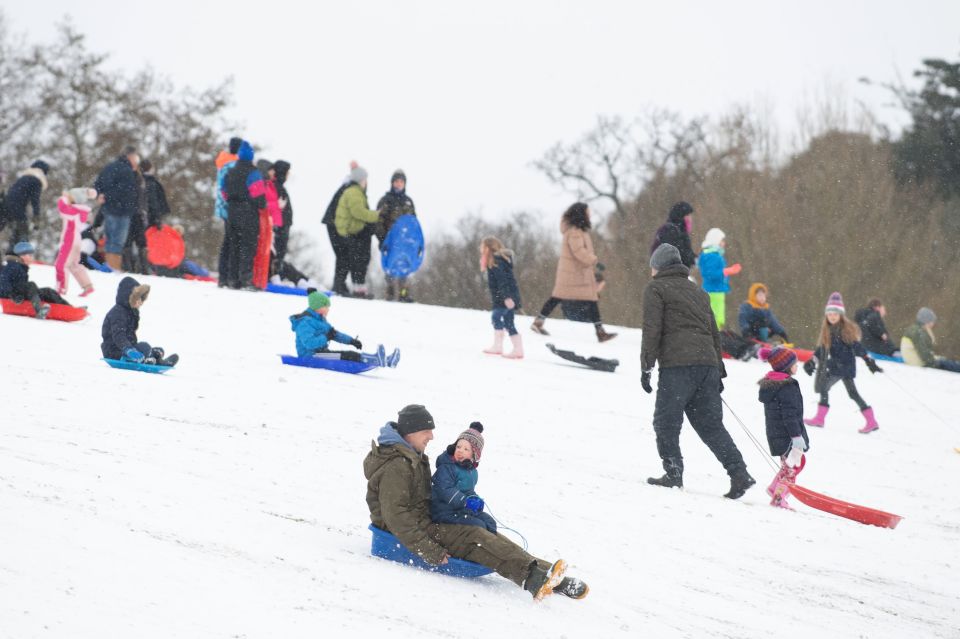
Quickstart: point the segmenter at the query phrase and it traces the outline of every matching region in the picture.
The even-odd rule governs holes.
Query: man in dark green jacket
[[[719,334],[707,294],[689,279],[689,268],[682,264],[679,249],[669,244],[661,244],[649,259],[653,276],[643,293],[642,370],[641,385],[648,394],[653,391],[650,383],[653,366],[659,361],[659,373],[654,422],[657,446],[666,473],[660,478],[649,478],[647,483],[668,487],[682,487],[683,460],[679,444],[679,435],[685,414],[698,435],[723,465],[731,479],[731,489],[724,497],[738,499],[755,481],[747,472],[742,456],[723,424],[720,393],[723,389],[721,378],[726,375],[722,359]]]
[[[566,565],[562,559],[552,564],[532,556],[505,537],[476,526],[432,523],[430,516],[431,476],[429,459],[424,450],[433,437],[434,420],[423,405],[409,405],[400,410],[397,422],[389,422],[382,428],[378,439],[363,462],[364,474],[368,482],[366,497],[372,524],[395,535],[407,549],[432,565],[446,564],[450,557],[465,559],[488,567],[530,592],[537,601],[552,593],[559,593],[579,600],[589,592],[586,584],[578,579],[564,576]]]

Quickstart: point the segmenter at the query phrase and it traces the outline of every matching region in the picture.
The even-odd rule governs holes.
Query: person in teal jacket
[[[730,291],[729,276],[739,274],[741,267],[739,263],[727,266],[724,255],[725,249],[725,234],[720,228],[711,228],[707,233],[702,244],[702,251],[698,259],[698,267],[702,277],[702,287],[708,294],[713,312],[717,323],[718,329],[722,330],[725,325],[725,296]]]
[[[399,349],[395,349],[391,355],[387,356],[383,345],[378,345],[377,353],[371,354],[348,351],[329,351],[330,342],[335,342],[351,346],[359,350],[362,350],[362,343],[354,337],[336,330],[327,320],[331,302],[328,296],[312,288],[308,295],[308,308],[301,313],[290,317],[291,330],[295,332],[297,354],[299,358],[317,357],[329,359],[336,359],[373,364],[382,367],[396,367],[400,357]]]

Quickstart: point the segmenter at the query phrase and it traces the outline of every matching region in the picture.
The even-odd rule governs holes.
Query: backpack
[[[350,181],[340,186],[329,203],[323,218],[322,219],[322,223],[329,226],[335,223],[336,210],[340,199],[345,190],[355,182]]]

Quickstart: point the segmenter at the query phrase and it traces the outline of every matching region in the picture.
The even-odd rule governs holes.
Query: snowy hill
[[[339,329],[404,351],[399,368],[355,376],[282,366],[277,355],[294,350],[287,316],[303,309],[305,298],[218,290],[214,285],[143,277],[154,288],[143,310],[139,337],[181,355],[181,365],[165,377],[113,370],[99,360],[100,322],[114,299],[118,276],[94,274],[93,318],[75,325],[0,315],[0,637],[325,637],[354,636],[431,637],[960,637],[960,454],[960,436],[899,389],[901,385],[953,425],[960,424],[960,376],[887,364],[887,376],[860,373],[861,393],[875,408],[881,430],[868,436],[856,433],[863,420],[842,391],[836,391],[826,429],[811,432],[812,449],[800,483],[819,491],[905,516],[897,530],[868,527],[798,505],[796,513],[770,508],[763,488],[774,474],[731,415],[725,421],[759,484],[737,503],[719,497],[729,486],[724,471],[686,425],[681,439],[687,467],[684,492],[648,487],[644,478],[661,472],[652,430],[653,397],[639,390],[639,331],[623,329],[615,341],[597,346],[589,326],[550,320],[556,344],[623,362],[615,375],[570,366],[549,353],[520,319],[529,357],[520,363],[481,354],[491,335],[487,312],[335,299],[330,319]],[[527,536],[533,553],[550,560],[563,556],[592,589],[584,602],[553,597],[536,606],[528,595],[497,575],[469,581],[429,574],[371,557],[361,462],[380,426],[407,403],[424,403],[438,423],[431,459],[473,419],[485,423],[487,440],[478,489],[497,518]],[[767,369],[764,364],[731,362],[724,398],[763,442],[763,418],[755,383]],[[52,284],[52,268],[35,267],[31,273],[42,284]],[[815,405],[811,379],[800,374],[807,406]]]

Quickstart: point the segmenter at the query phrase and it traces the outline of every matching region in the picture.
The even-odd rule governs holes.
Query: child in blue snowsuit
[[[514,318],[516,310],[521,309],[521,302],[519,288],[513,273],[512,254],[497,237],[487,237],[482,241],[480,249],[480,266],[482,271],[486,273],[493,306],[492,319],[494,330],[494,341],[492,346],[483,351],[488,354],[502,355],[511,359],[523,359],[522,338],[516,329]],[[504,354],[503,349],[504,336],[509,334],[513,347],[512,352]]]
[[[488,514],[483,512],[484,502],[476,493],[475,488],[478,481],[477,468],[484,444],[482,423],[473,422],[468,429],[459,435],[455,443],[447,447],[446,452],[437,457],[436,463],[437,469],[433,476],[430,509],[432,522],[438,523],[482,526],[492,533],[497,533],[496,521]]]
[[[771,454],[780,458],[781,468],[767,489],[772,505],[789,509],[786,500],[790,487],[805,464],[804,452],[809,449],[809,440],[803,421],[803,400],[798,381],[793,376],[797,371],[797,356],[793,351],[781,345],[772,349],[765,347],[759,351],[759,358],[767,361],[773,370],[760,380],[759,401],[764,404],[767,440]]]
[[[332,341],[362,349],[362,343],[357,339],[335,329],[327,320],[331,302],[328,296],[311,288],[308,297],[308,309],[299,314],[290,317],[291,329],[295,332],[297,355],[301,358],[315,357],[329,359],[336,359],[373,364],[378,366],[395,368],[399,362],[400,354],[399,349],[395,349],[391,355],[387,356],[383,345],[379,345],[376,354],[359,353],[348,351],[330,351],[329,346]]]
[[[175,353],[167,357],[162,348],[151,346],[148,342],[139,341],[136,333],[139,326],[140,308],[146,300],[150,290],[150,285],[142,285],[132,277],[123,277],[118,287],[115,306],[105,316],[101,331],[102,339],[101,349],[104,359],[123,360],[154,365],[173,366],[180,360]]]
[[[698,265],[702,278],[702,287],[708,294],[718,329],[723,330],[725,325],[725,302],[726,294],[730,291],[729,276],[739,274],[742,266],[738,263],[728,267],[724,256],[725,250],[725,234],[720,228],[711,228],[707,233],[702,244],[702,251],[698,258]]]

